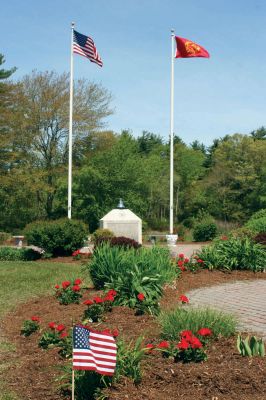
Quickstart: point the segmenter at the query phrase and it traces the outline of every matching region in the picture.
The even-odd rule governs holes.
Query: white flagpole
[[[75,373],[72,365],[72,395],[71,400],[74,400],[75,386]]]
[[[174,59],[175,53],[174,55],[175,45],[175,35],[174,30],[171,30],[171,42],[172,46],[171,53],[171,94],[170,117],[170,235],[174,234],[173,233],[173,201],[174,171]]]
[[[72,137],[73,119],[72,121],[73,115],[73,37],[74,25],[75,25],[72,21],[71,30],[71,51],[70,72],[70,98],[69,119],[69,154],[68,175],[68,218],[71,219],[72,203]]]

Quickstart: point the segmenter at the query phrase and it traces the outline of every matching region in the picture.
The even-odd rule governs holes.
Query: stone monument
[[[100,219],[100,228],[108,229],[112,231],[116,236],[122,236],[127,237],[133,239],[142,245],[142,220],[130,210],[126,208],[123,203],[122,199],[120,199],[118,206],[105,215],[104,217]]]

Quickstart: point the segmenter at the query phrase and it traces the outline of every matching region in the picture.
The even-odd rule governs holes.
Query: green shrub
[[[266,218],[266,209],[262,209],[256,212],[250,217],[249,221],[253,221],[261,218]]]
[[[93,243],[97,245],[98,241],[100,241],[104,238],[110,238],[114,237],[114,233],[111,230],[103,228],[98,228],[93,234],[91,238],[93,242]]]
[[[181,331],[187,330],[191,331],[195,335],[202,327],[211,329],[213,339],[221,335],[225,337],[228,337],[234,334],[236,329],[236,320],[232,315],[228,314],[208,308],[189,308],[179,307],[172,311],[161,313],[158,319],[162,329],[161,334],[162,338],[169,340],[178,340]]]
[[[202,242],[214,239],[217,233],[217,227],[215,223],[209,220],[204,220],[202,221],[197,223],[193,231],[193,237],[195,241]]]
[[[246,224],[245,226],[249,229],[256,234],[257,233],[266,232],[266,216],[262,216],[264,217],[254,219],[250,219]]]
[[[33,244],[42,248],[47,252],[55,256],[71,255],[73,251],[83,246],[85,240],[87,236],[87,232],[86,225],[81,221],[66,219],[60,219],[53,221],[36,221],[26,226],[25,231],[25,235],[29,244]]]
[[[41,258],[41,254],[38,252],[30,248],[23,248],[5,247],[1,247],[0,250],[0,261],[33,261],[38,259]]]
[[[247,238],[245,239],[231,237],[227,240],[217,240],[211,245],[203,247],[201,251],[198,255],[204,262],[205,266],[210,269],[222,269],[233,270],[238,269],[247,270],[251,270],[255,272],[263,271],[265,267],[266,251],[263,246]]]
[[[250,229],[246,227],[239,227],[241,228],[237,228],[231,231],[231,235],[235,238],[245,239],[246,238],[253,239],[254,237],[254,232]]]
[[[157,312],[158,300],[162,293],[162,288],[165,283],[170,282],[177,276],[175,267],[169,256],[169,250],[155,247],[150,249],[142,248],[137,250],[133,249],[125,249],[117,246],[113,247],[108,244],[104,244],[95,249],[92,260],[88,265],[92,281],[97,289],[109,288],[110,289],[115,289],[118,293],[116,300],[116,304],[127,305],[134,308],[139,308],[139,302],[138,295],[143,293],[145,300],[140,308],[145,309],[144,304],[151,313]]]
[[[7,239],[11,238],[11,235],[8,233],[4,232],[0,232],[0,244],[3,244]]]

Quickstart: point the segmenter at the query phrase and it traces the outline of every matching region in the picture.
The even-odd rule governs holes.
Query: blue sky
[[[190,39],[204,46],[211,55],[211,59],[175,59],[175,131],[187,144],[196,139],[208,145],[216,138],[237,132],[246,133],[266,124],[266,98],[265,94],[266,80],[265,68],[266,62],[266,1],[194,0],[179,1],[175,0],[45,0],[8,0],[1,7],[1,43],[0,52],[6,56],[6,68],[16,65],[18,69],[14,77],[18,79],[33,70],[55,70],[60,73],[69,70],[70,56],[70,21],[76,22],[76,30],[93,38],[104,64],[102,69],[79,55],[74,56],[74,78],[83,77],[101,84],[112,92],[115,114],[107,120],[107,128],[119,132],[123,129],[131,129],[135,137],[145,130],[156,133],[167,139],[169,134],[170,106],[170,54],[171,50],[170,29],[175,29],[176,35]]]

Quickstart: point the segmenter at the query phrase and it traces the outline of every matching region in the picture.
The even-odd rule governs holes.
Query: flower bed
[[[172,357],[164,357],[161,351],[152,352],[143,359],[142,366],[142,381],[136,386],[129,378],[125,378],[108,390],[109,400],[130,398],[130,400],[155,399],[161,400],[182,398],[202,400],[216,398],[226,400],[232,399],[255,400],[266,398],[266,390],[264,385],[266,360],[261,358],[252,358],[252,364],[248,358],[240,356],[236,348],[236,336],[217,340],[206,346],[207,362],[191,363],[174,362]],[[24,320],[28,320],[32,316],[37,316],[41,318],[42,329],[54,332],[48,325],[53,321],[56,327],[63,325],[68,331],[74,323],[79,322],[87,306],[82,303],[86,300],[104,297],[103,291],[88,290],[83,296],[79,304],[61,305],[55,297],[51,296],[34,300],[27,304],[19,307],[7,317],[2,325],[7,338],[17,346],[14,355],[20,362],[14,364],[6,378],[9,385],[24,399],[34,398],[40,400],[44,397],[49,400],[63,400],[56,388],[55,378],[63,373],[58,370],[58,366],[64,366],[68,363],[58,355],[58,349],[44,350],[38,346],[39,333],[35,332],[25,339],[19,332]],[[135,340],[141,335],[145,335],[145,344],[153,343],[157,346],[162,343],[161,329],[155,318],[148,314],[136,315],[135,310],[121,306],[113,308],[112,312],[105,314],[105,320],[98,325],[98,329],[102,330],[107,328],[119,331],[119,337],[124,337],[126,341]],[[185,271],[176,286],[166,287],[160,306],[165,309],[178,304],[185,309],[190,306],[185,304],[181,305],[180,296],[185,296],[188,290],[208,285],[243,279],[266,279],[265,274],[255,274],[247,271],[236,271],[231,274],[225,274],[219,271],[210,272],[206,270],[193,273]],[[191,334],[184,342],[184,337],[172,342],[174,346],[190,341],[195,342]],[[10,361],[10,353],[5,357]]]

